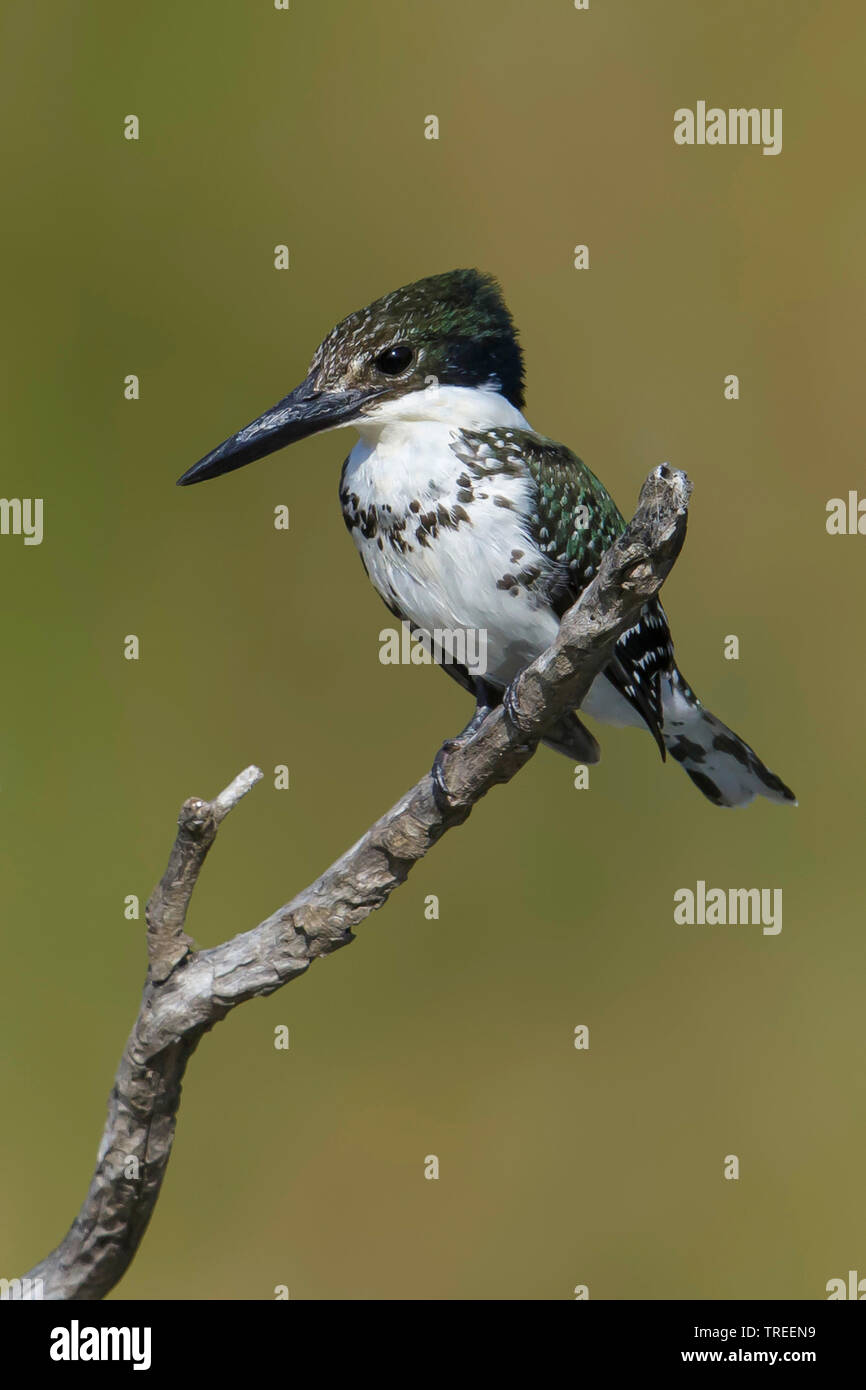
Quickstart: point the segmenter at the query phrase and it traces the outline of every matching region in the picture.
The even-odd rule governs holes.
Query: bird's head
[[[305,437],[332,428],[373,423],[379,413],[393,415],[401,402],[444,386],[466,387],[498,392],[519,410],[523,403],[523,362],[512,319],[494,277],[469,268],[429,277],[399,289],[348,316],[332,329],[317,349],[306,377],[289,395],[200,460],[179,479],[180,485],[189,485],[231,471]]]

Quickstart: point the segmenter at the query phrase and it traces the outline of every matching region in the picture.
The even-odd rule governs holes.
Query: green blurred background
[[[189,1068],[174,1154],[150,1231],[116,1297],[268,1299],[284,1283],[294,1298],[569,1298],[579,1282],[596,1298],[823,1298],[827,1279],[865,1268],[862,919],[864,538],[826,535],[825,502],[862,484],[863,195],[855,133],[862,125],[862,6],[767,0],[601,4],[351,0],[122,6],[6,6],[3,23],[5,349],[3,495],[45,497],[45,543],[0,537],[4,669],[0,796],[3,930],[0,1191],[1,1274],[19,1274],[61,1239],[88,1184],[115,1066],[137,1007],[145,965],[144,924],[123,919],[124,896],[146,897],[163,869],[183,798],[214,794],[250,761],[270,773],[225,825],[194,897],[189,929],[209,945],[258,922],[324,868],[428,767],[440,741],[468,718],[468,697],[436,670],[381,666],[377,633],[392,621],[367,582],[340,515],[336,481],[351,435],[326,435],[200,489],[175,490],[178,474],[299,381],[320,338],[344,314],[408,280],[473,264],[499,276],[527,350],[529,420],[579,452],[630,513],[645,474],[665,458],[695,482],[688,540],[664,594],[685,675],[798,793],[801,807],[718,812],[636,731],[601,730],[605,758],[577,792],[568,763],[545,751],[442,842],[352,945],[279,994],[239,1009],[203,1042]],[[672,112],[696,103],[784,108],[784,149],[675,147]],[[711,885],[783,887],[784,928],[675,926],[672,893],[701,877]],[[589,243],[591,269],[572,269],[574,244]],[[291,790],[275,791],[270,769],[288,763]],[[122,399],[126,374],[141,376],[141,400]],[[726,373],[740,375],[741,400],[723,400]],[[722,659],[725,635],[740,636],[740,662]],[[123,660],[125,634],[140,636],[141,660]],[[292,508],[288,534],[271,525],[278,503]],[[122,138],[127,113],[141,118],[140,142]],[[275,244],[290,246],[291,270],[273,269]],[[274,1051],[273,1029],[291,1027],[291,1051]],[[722,1179],[727,1153],[740,1156],[740,1181]],[[590,1025],[590,1051],[574,1051],[576,1024]],[[424,1181],[426,1154],[440,1156],[440,1181]],[[423,139],[426,114],[440,117],[439,142]],[[439,921],[424,918],[429,893],[440,896]]]

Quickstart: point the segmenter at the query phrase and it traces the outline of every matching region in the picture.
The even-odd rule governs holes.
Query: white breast
[[[374,586],[386,601],[394,604],[417,626],[431,632],[437,630],[485,632],[488,678],[503,685],[551,643],[558,628],[558,618],[542,599],[521,587],[502,587],[502,578],[536,563],[546,572],[550,563],[533,545],[520,519],[531,509],[532,483],[528,478],[502,476],[476,482],[467,520],[461,520],[455,528],[442,526],[426,546],[420,539],[415,518],[422,513],[458,506],[458,478],[465,469],[451,447],[454,428],[529,427],[521,413],[496,393],[440,387],[436,407],[404,397],[396,418],[393,411],[363,424],[362,438],[349,455],[342,486],[357,497],[362,510],[375,509],[382,528],[368,539],[357,526],[352,533]],[[403,533],[405,550],[383,537],[392,519],[406,515],[410,519]]]

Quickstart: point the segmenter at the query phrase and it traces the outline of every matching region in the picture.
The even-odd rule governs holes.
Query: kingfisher
[[[285,397],[201,459],[177,480],[182,487],[220,476],[321,431],[352,427],[360,437],[343,464],[339,492],[343,515],[368,577],[392,614],[415,631],[485,634],[484,674],[454,659],[440,664],[476,698],[475,714],[449,748],[472,736],[517,674],[555,640],[561,619],[596,574],[603,554],[625,528],[624,519],[603,484],[572,451],[535,430],[524,415],[524,355],[497,280],[475,269],[458,269],[405,285],[341,320],[319,344],[305,379]],[[758,797],[796,805],[794,794],[737,735],[704,707],[677,668],[667,617],[658,598],[645,604],[636,623],[620,637],[580,707],[582,713],[605,724],[642,726],[653,736],[663,759],[669,753],[714,806],[739,807]],[[547,730],[544,742],[576,763],[597,763],[599,742],[573,710]],[[443,762],[433,768],[443,790]]]

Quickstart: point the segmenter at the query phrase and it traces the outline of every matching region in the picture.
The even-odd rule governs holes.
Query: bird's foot
[[[445,741],[437,753],[431,770],[434,798],[439,809],[444,812],[452,810],[456,804],[452,795],[448,788],[445,773],[445,762],[449,755],[469,742],[481,726],[497,702],[484,683],[479,682],[477,686],[476,707],[474,714],[463,730],[455,737]]]
[[[454,805],[451,794],[448,788],[445,775],[445,761],[448,755],[461,746],[462,737],[446,740],[437,752],[431,770],[431,776],[434,800],[440,812],[446,813],[453,809]]]
[[[513,685],[509,685],[504,693],[502,700],[502,704],[508,722],[512,729],[519,734],[523,734],[523,730],[521,716],[515,701],[515,697]]]

